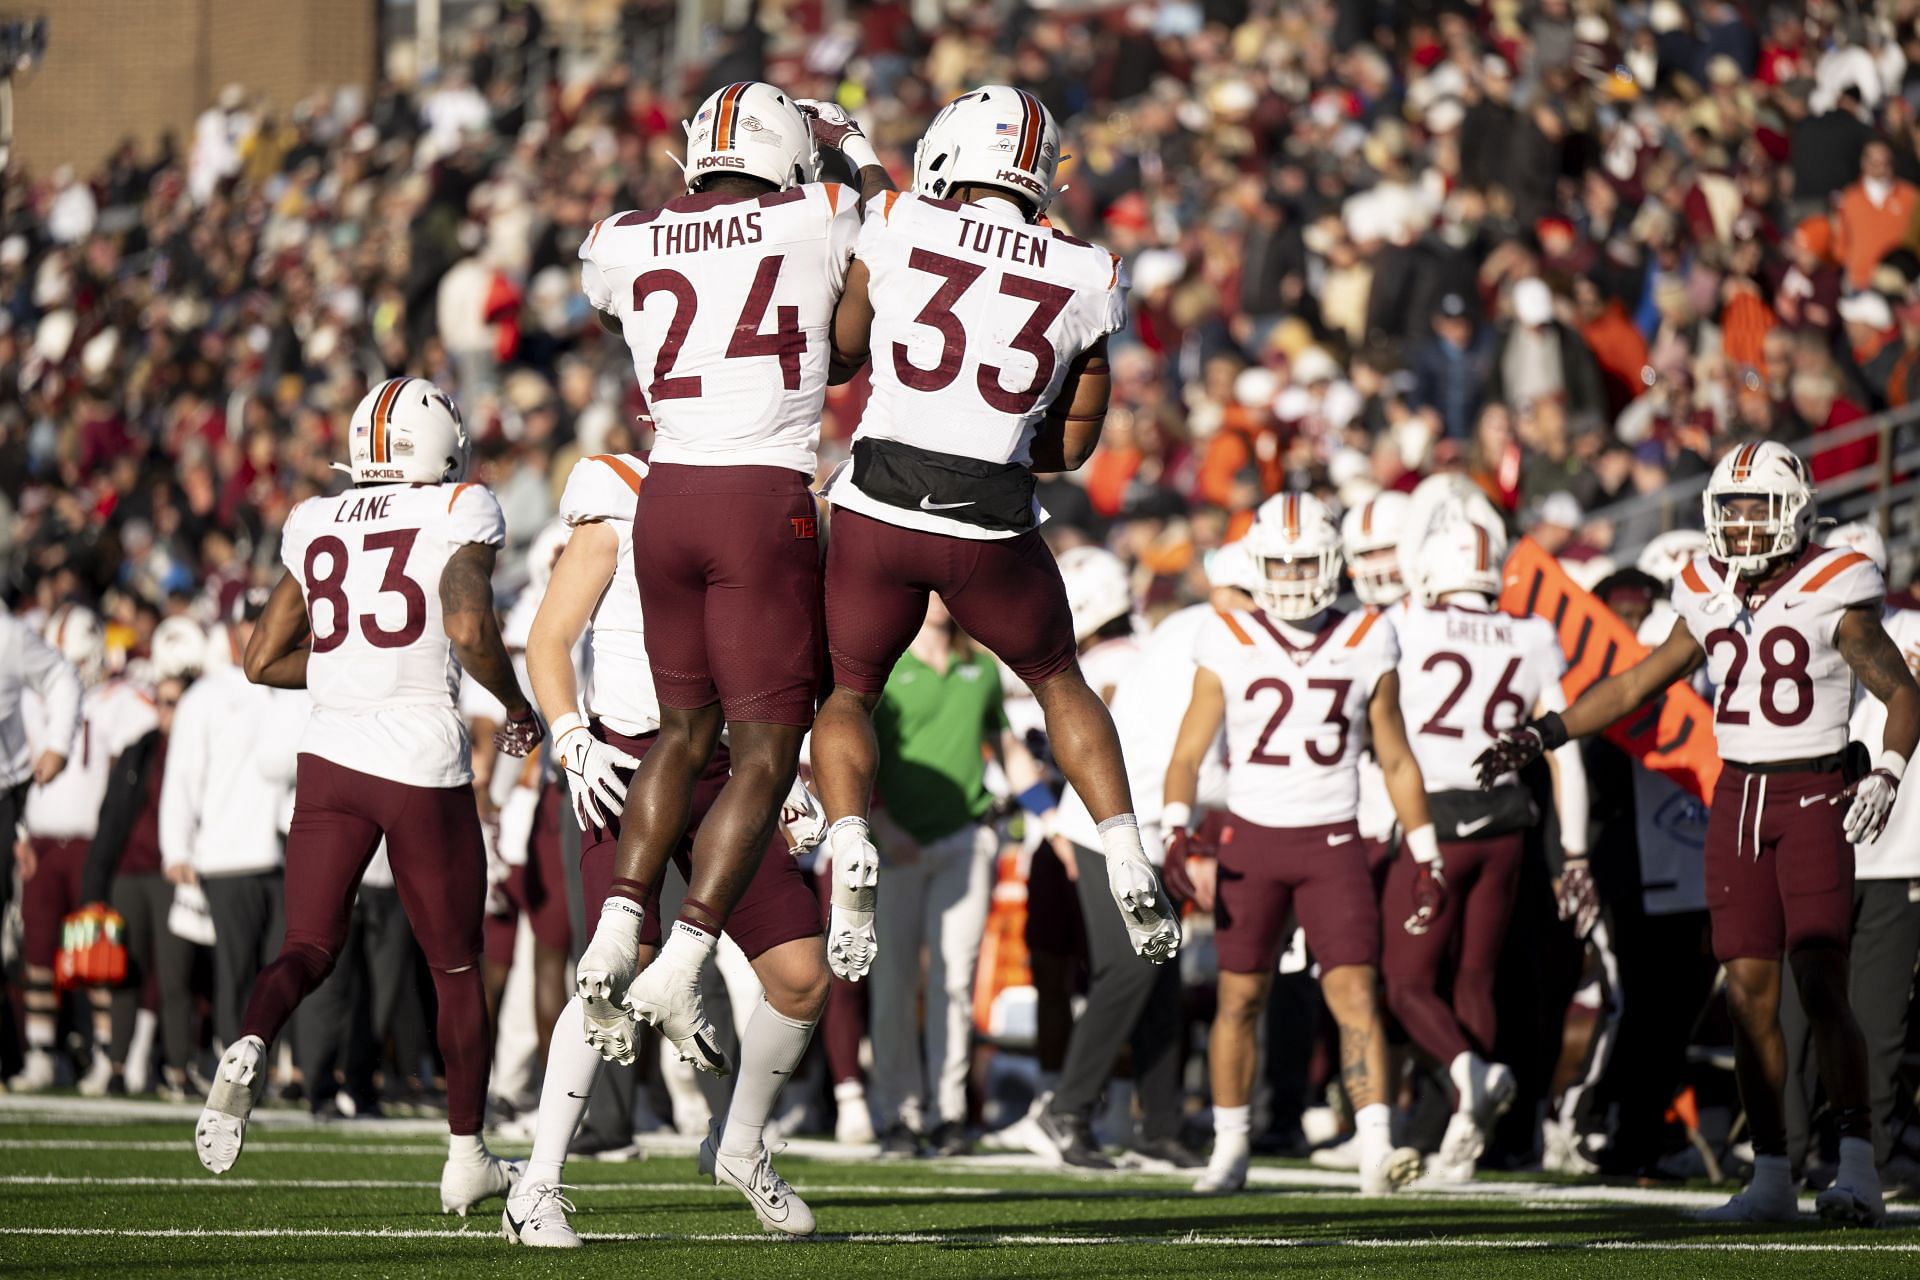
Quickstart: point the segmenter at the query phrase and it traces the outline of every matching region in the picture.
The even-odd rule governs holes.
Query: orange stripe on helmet
[[[389,419],[392,407],[397,401],[401,388],[412,379],[403,377],[391,380],[376,402],[373,414],[370,447],[370,461],[380,463],[390,462],[389,433]]]
[[[1299,499],[1297,494],[1286,495],[1283,518],[1286,533],[1289,540],[1297,540],[1300,535]]]
[[[736,82],[723,91],[717,108],[712,150],[724,151],[730,148],[734,121],[737,113],[737,102],[751,82]]]
[[[1360,529],[1363,536],[1370,536],[1373,510],[1376,501],[1370,498],[1363,507],[1361,512]]]
[[[1751,468],[1758,450],[1758,444],[1744,445],[1734,459],[1730,478],[1735,481],[1745,481],[1749,479]]]
[[[1036,98],[1024,90],[1016,90],[1023,106],[1023,117],[1022,130],[1017,151],[1017,164],[1022,170],[1031,171],[1037,167],[1038,156],[1044,130],[1044,114]]]
[[[1490,553],[1490,543],[1489,536],[1485,528],[1475,525],[1475,530],[1477,542],[1476,552],[1477,558],[1476,570],[1482,572],[1487,571],[1489,567]]]

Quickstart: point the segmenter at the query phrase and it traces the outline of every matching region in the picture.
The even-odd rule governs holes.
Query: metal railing
[[[1844,522],[1860,520],[1874,524],[1888,544],[1890,556],[1889,579],[1893,586],[1904,586],[1913,579],[1920,550],[1920,433],[1904,431],[1920,422],[1920,403],[1874,415],[1834,432],[1819,433],[1790,445],[1804,459],[1871,438],[1878,442],[1877,460],[1820,484],[1815,492],[1819,514]],[[1610,522],[1614,527],[1643,525],[1654,516],[1661,531],[1701,527],[1700,497],[1709,477],[1700,475],[1669,483],[1660,489],[1622,500],[1588,513],[1589,522]],[[1651,537],[1616,541],[1607,554],[1619,565],[1632,565]]]

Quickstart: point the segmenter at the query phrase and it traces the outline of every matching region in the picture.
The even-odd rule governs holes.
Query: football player
[[[1405,614],[1405,608],[1395,609],[1407,596],[1398,549],[1411,502],[1403,492],[1385,491],[1348,510],[1341,520],[1341,545],[1356,597],[1370,609],[1390,611],[1384,622],[1396,624]],[[1376,880],[1383,880],[1392,845],[1395,816],[1377,761],[1369,751],[1361,757],[1361,792],[1357,821]]]
[[[742,81],[718,91],[687,124],[686,194],[657,209],[632,211],[598,222],[581,247],[583,289],[608,328],[624,335],[656,425],[651,468],[638,499],[633,539],[647,551],[635,562],[661,729],[630,784],[611,894],[640,912],[691,822],[697,792],[727,729],[731,771],[696,833],[687,895],[659,957],[635,978],[637,930],[600,928],[576,973],[579,997],[596,1005],[616,996],[700,1068],[723,1075],[730,1069],[702,1007],[698,981],[729,918],[754,879],[795,772],[822,673],[821,571],[816,507],[810,491],[829,370],[828,324],[844,285],[860,218],[855,192],[814,181],[819,161],[807,116],[773,85]]]
[[[1472,762],[1499,731],[1566,706],[1559,682],[1566,668],[1554,624],[1543,617],[1515,618],[1496,610],[1505,548],[1504,533],[1461,518],[1424,538],[1418,550],[1423,602],[1397,615],[1401,703],[1439,837],[1439,861],[1398,858],[1389,866],[1384,891],[1383,969],[1389,1006],[1414,1043],[1448,1072],[1457,1105],[1429,1174],[1443,1181],[1469,1181],[1494,1123],[1512,1102],[1517,1083],[1507,1066],[1488,1060],[1496,1032],[1495,973],[1518,886],[1524,833],[1537,819],[1530,794],[1514,775],[1502,777],[1493,791],[1480,791]],[[1584,937],[1598,913],[1586,860],[1588,811],[1584,769],[1577,744],[1550,755],[1566,865],[1561,876],[1563,918],[1573,917]]]
[[[59,998],[54,990],[53,967],[65,917],[83,905],[81,894],[85,861],[111,777],[111,765],[122,751],[158,727],[156,706],[148,692],[108,672],[105,636],[99,616],[83,604],[60,604],[47,619],[43,637],[77,672],[84,688],[77,735],[70,734],[63,714],[48,716],[49,707],[32,698],[26,703],[28,738],[36,755],[73,749],[68,767],[28,791],[23,821],[29,837],[22,869],[27,1050],[22,1072],[7,1083],[10,1090],[29,1093],[55,1084],[54,1048]],[[89,1070],[78,1083],[85,1094],[104,1094],[111,1074],[104,1019]]]
[[[1076,880],[1080,911],[1087,927],[1090,963],[1085,1005],[1069,1040],[1057,1088],[1037,1099],[1030,1113],[1005,1131],[1005,1138],[1076,1167],[1103,1168],[1113,1165],[1095,1139],[1090,1117],[1124,1047],[1131,1045],[1133,1075],[1141,1109],[1141,1155],[1182,1169],[1202,1163],[1179,1138],[1182,1123],[1179,1040],[1181,980],[1176,966],[1151,966],[1132,953],[1122,921],[1094,899],[1100,891],[1089,878]],[[1149,856],[1162,856],[1160,791],[1192,685],[1194,637],[1216,608],[1250,607],[1255,574],[1243,540],[1216,550],[1205,563],[1216,603],[1192,605],[1163,619],[1133,651],[1108,700],[1124,743],[1130,788]],[[1052,847],[1075,860],[1098,852],[1098,826],[1071,787],[1060,797]],[[1225,793],[1225,762],[1217,746],[1205,755],[1194,808],[1217,808]],[[1088,664],[1090,682],[1105,683],[1094,664]],[[1074,575],[1067,573],[1069,599],[1076,598]]]
[[[331,971],[343,944],[358,883],[384,836],[396,888],[431,971],[438,999],[438,1042],[447,1065],[450,1146],[440,1185],[443,1211],[465,1213],[475,1202],[507,1191],[519,1167],[489,1154],[481,1135],[493,1041],[480,970],[486,885],[485,852],[473,795],[468,733],[455,705],[461,672],[468,672],[502,703],[508,717],[496,740],[506,755],[524,758],[545,734],[517,680],[500,634],[490,581],[506,527],[491,491],[465,481],[469,438],[452,399],[423,378],[399,377],[377,384],[355,409],[349,427],[351,489],[297,505],[286,521],[280,553],[285,569],[245,649],[244,672],[255,684],[309,690],[313,706],[298,757],[295,803],[286,849],[286,936],[280,955],[256,979],[239,1038],[224,1053],[196,1131],[196,1154],[214,1174],[233,1168],[265,1082],[267,1048],[300,1003]]]
[[[1724,967],[1735,1032],[1736,1072],[1756,1151],[1753,1181],[1727,1204],[1702,1214],[1709,1221],[1790,1221],[1798,1215],[1783,1118],[1784,1048],[1777,1017],[1784,954],[1813,1028],[1822,1076],[1841,1136],[1839,1173],[1815,1204],[1822,1218],[1877,1224],[1885,1212],[1873,1155],[1865,1043],[1849,1005],[1847,983],[1855,843],[1871,843],[1882,833],[1920,732],[1920,690],[1881,621],[1883,577],[1867,554],[1813,543],[1814,497],[1804,462],[1783,444],[1766,442],[1736,447],[1717,463],[1702,498],[1709,551],[1682,570],[1672,600],[1679,617],[1666,639],[1642,661],[1591,686],[1563,713],[1549,713],[1502,733],[1477,761],[1483,787],[1571,740],[1594,733],[1658,699],[1668,686],[1706,665],[1716,690],[1714,732],[1725,763],[1711,802],[1705,861],[1714,952]],[[1882,746],[1863,775],[1850,780],[1846,749],[1854,679],[1887,707]]]
[[[572,530],[528,634],[527,664],[536,699],[549,719],[583,841],[581,873],[584,902],[599,919],[583,970],[604,950],[603,932],[648,963],[661,942],[657,892],[641,907],[610,893],[627,779],[660,738],[661,713],[650,680],[642,609],[635,572],[634,511],[649,469],[637,455],[590,456],[574,465],[561,499],[560,516]],[[827,978],[821,923],[805,878],[782,844],[768,850],[725,928],[753,964],[765,992],[742,1036],[742,1058],[725,1126],[709,1134],[698,1155],[700,1171],[741,1189],[768,1230],[803,1236],[814,1230],[814,1215],[772,1167],[761,1136],[781,1088],[795,1069],[824,1006]],[[535,1247],[578,1247],[582,1241],[567,1221],[562,1179],[567,1150],[605,1058],[629,1064],[635,1058],[635,1022],[627,1011],[603,993],[591,999],[576,993],[554,1028],[529,1166],[502,1214],[507,1239]],[[707,763],[696,788],[689,828],[696,834],[728,778],[729,754],[723,744]],[[572,655],[583,634],[589,636],[583,689]],[[689,844],[683,840],[674,857],[687,873]]]
[[[1401,713],[1395,632],[1374,610],[1346,613],[1332,607],[1341,585],[1339,534],[1324,504],[1310,495],[1288,492],[1263,503],[1244,542],[1256,565],[1255,610],[1217,613],[1195,638],[1192,694],[1164,780],[1168,882],[1215,916],[1220,976],[1210,1064],[1216,1133],[1213,1157],[1194,1190],[1220,1194],[1244,1187],[1249,1159],[1250,1096],[1257,1056],[1255,1037],[1294,909],[1322,971],[1322,991],[1340,1030],[1341,1081],[1356,1110],[1362,1194],[1387,1195],[1419,1175],[1419,1153],[1391,1147],[1385,1036],[1377,991],[1381,922],[1357,827],[1360,753],[1371,739],[1411,856],[1426,865],[1438,855],[1419,766],[1408,745]],[[1216,852],[1201,857],[1188,830],[1201,767],[1224,721],[1228,754],[1227,817]]]
[[[0,615],[0,743],[4,743],[4,787],[0,787],[0,839],[5,841],[6,856],[0,859],[0,918],[8,914],[17,855],[22,878],[30,882],[37,868],[33,842],[15,840],[31,788],[46,788],[64,772],[79,740],[84,686],[76,670],[59,649],[22,619]],[[21,1092],[51,1087],[55,1079],[53,1053],[56,1037],[52,968],[60,934],[57,918],[50,933],[27,952],[27,1055],[23,1070],[7,1087]]]
[[[836,974],[864,975],[875,954],[872,916],[878,861],[866,821],[878,759],[872,716],[889,673],[922,624],[930,591],[938,593],[959,626],[996,655],[1032,689],[1044,713],[1056,761],[1098,822],[1107,880],[1135,950],[1163,963],[1177,952],[1180,931],[1140,840],[1117,735],[1105,705],[1077,666],[1074,624],[1058,566],[1040,536],[1034,473],[1077,469],[1095,447],[1109,398],[1105,339],[1125,323],[1125,285],[1117,256],[1044,225],[1060,159],[1058,126],[1036,97],[1008,85],[989,85],[958,97],[939,113],[916,148],[913,192],[871,199],[833,331],[835,359],[851,367],[873,354],[872,393],[854,438],[852,460],[827,483],[835,518],[827,565],[827,631],[836,684],[813,729],[814,778],[827,811],[834,894],[827,950]]]

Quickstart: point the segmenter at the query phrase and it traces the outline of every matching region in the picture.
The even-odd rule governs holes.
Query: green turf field
[[[463,1220],[438,1213],[437,1182],[444,1146],[426,1123],[314,1128],[263,1112],[235,1171],[217,1180],[202,1171],[191,1149],[191,1113],[157,1121],[153,1108],[7,1099],[0,1113],[0,1273],[16,1275],[483,1276],[670,1276],[677,1280],[778,1280],[782,1277],[1206,1277],[1253,1274],[1430,1276],[1438,1265],[1470,1280],[1500,1276],[1920,1276],[1920,1212],[1906,1208],[1887,1231],[1789,1230],[1708,1230],[1686,1221],[1686,1208],[1713,1194],[1579,1186],[1530,1178],[1484,1179],[1473,1187],[1408,1196],[1385,1205],[1353,1198],[1350,1179],[1298,1166],[1261,1165],[1259,1190],[1221,1199],[1187,1196],[1181,1179],[1138,1172],[1065,1177],[1015,1157],[903,1162],[860,1159],[815,1143],[795,1145],[836,1159],[782,1157],[780,1168],[817,1211],[822,1235],[809,1243],[768,1240],[736,1192],[699,1184],[686,1142],[669,1142],[634,1162],[575,1161],[568,1169],[587,1250],[535,1252],[499,1239],[499,1201]]]

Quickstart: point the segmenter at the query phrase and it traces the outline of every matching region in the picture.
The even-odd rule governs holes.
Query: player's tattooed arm
[[[1920,737],[1920,689],[1899,649],[1885,631],[1877,602],[1846,609],[1836,630],[1835,644],[1859,681],[1888,708],[1882,747],[1911,760]]]
[[[306,687],[307,660],[310,654],[308,618],[299,581],[288,572],[278,582],[261,617],[256,623],[243,658],[244,671],[251,682],[277,688],[302,689]]]
[[[521,717],[530,710],[527,698],[521,690],[500,632],[491,583],[497,548],[490,544],[470,543],[456,549],[442,572],[439,588],[445,631],[463,668],[500,701],[511,719]]]
[[[1577,739],[1598,732],[1658,698],[1675,682],[1686,679],[1705,662],[1705,654],[1683,621],[1676,619],[1668,638],[1637,664],[1593,684],[1561,715],[1568,739]]]
[[[829,385],[840,385],[850,380],[868,360],[874,312],[869,292],[870,274],[865,263],[855,257],[849,265],[845,287],[835,310],[830,330]]]
[[[1110,400],[1111,389],[1106,340],[1103,336],[1071,363],[1059,393],[1036,432],[1031,449],[1031,469],[1044,473],[1076,470],[1086,462],[1099,442]]]

